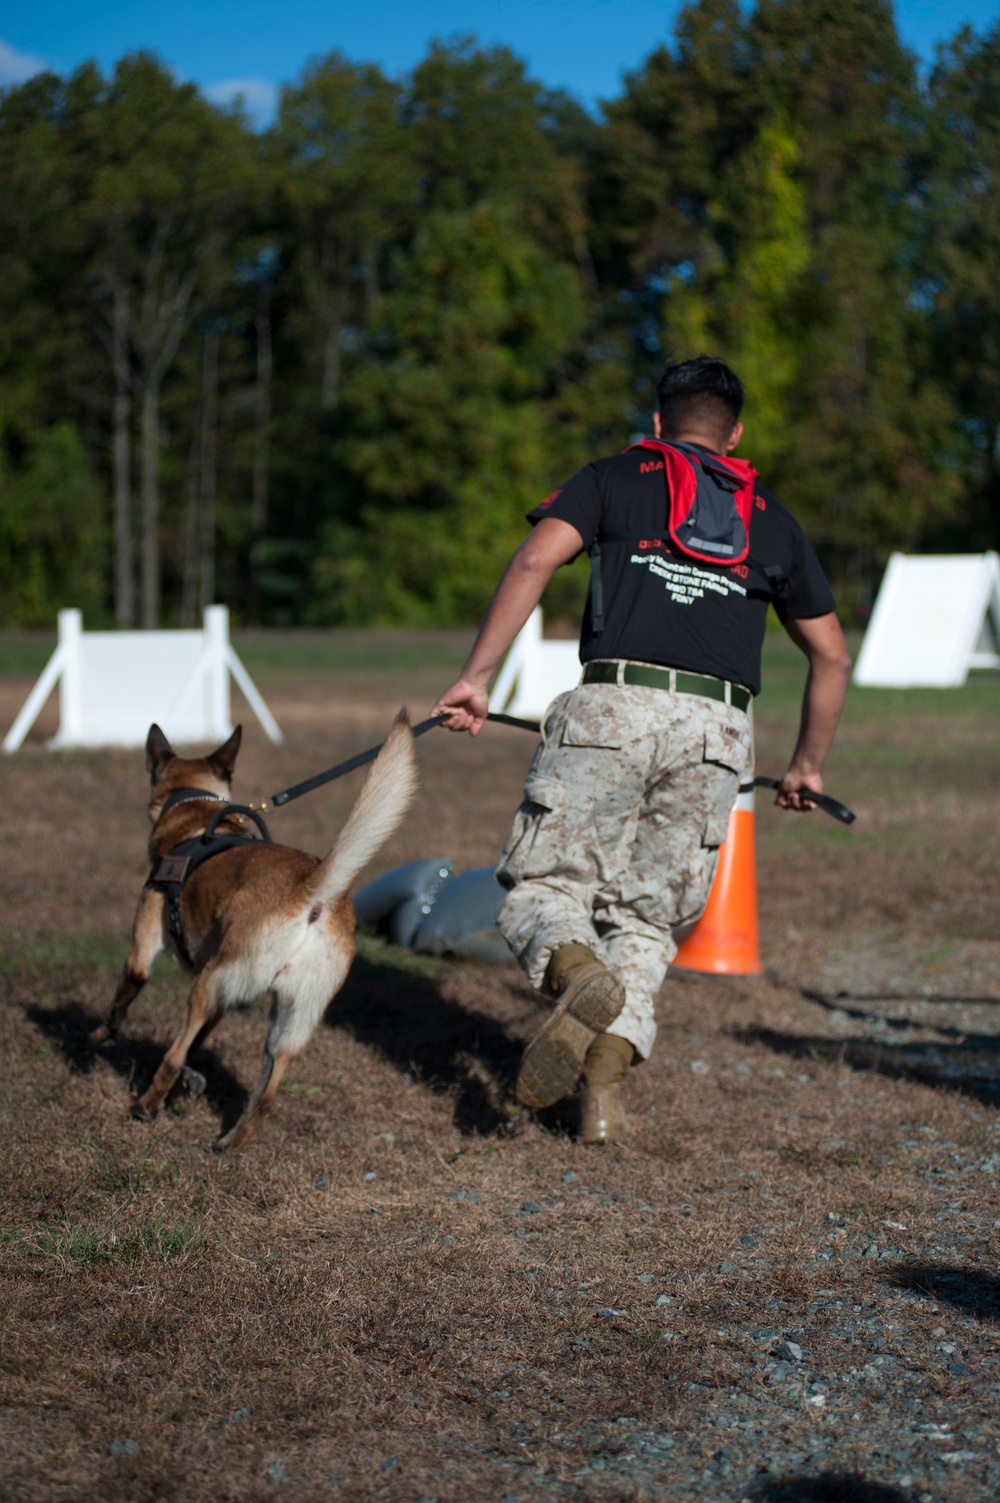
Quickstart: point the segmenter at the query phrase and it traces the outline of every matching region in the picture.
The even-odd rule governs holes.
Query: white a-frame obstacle
[[[203,631],[84,632],[81,613],[75,608],[58,612],[58,645],[3,742],[4,753],[18,750],[53,689],[59,685],[60,725],[52,747],[143,745],[152,722],[158,723],[172,743],[183,744],[224,740],[232,731],[230,716],[230,679],[234,679],[271,741],[280,744],[283,735],[229,640],[229,612],[223,605],[205,608]]]
[[[1000,669],[1000,557],[995,551],[977,555],[891,555],[859,655],[853,681],[859,685],[874,687],[955,687],[964,684],[970,669]]]
[[[581,677],[578,641],[543,640],[542,632],[543,620],[541,608],[536,607],[510,648],[491,692],[491,701],[496,709],[517,716],[541,718],[554,698],[578,685]]]

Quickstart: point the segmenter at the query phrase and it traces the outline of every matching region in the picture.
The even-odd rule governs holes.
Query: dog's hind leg
[[[236,1125],[213,1145],[217,1151],[242,1147],[259,1129],[272,1106],[282,1078],[290,1061],[306,1047],[330,999],[342,985],[354,954],[354,947],[350,936],[338,931],[334,944],[311,954],[302,952],[284,967],[275,980],[270,1024],[260,1079],[248,1104]]]
[[[90,1043],[100,1044],[117,1036],[128,1009],[148,980],[154,960],[164,947],[164,899],[162,894],[151,888],[145,888],[141,897],[134,924],[132,945],[124,966],[106,1020],[90,1034]]]
[[[132,1106],[131,1115],[141,1120],[148,1120],[157,1110],[181,1073],[192,1045],[207,1026],[216,1021],[223,1007],[221,994],[222,967],[216,962],[210,962],[196,979],[189,996],[184,1027],[167,1051],[148,1089]]]
[[[265,1051],[260,1077],[246,1108],[234,1127],[214,1143],[213,1147],[217,1153],[240,1148],[258,1131],[265,1117],[270,1111],[282,1079],[289,1063],[294,1056],[292,1051],[276,1049],[273,1039],[269,1038]]]

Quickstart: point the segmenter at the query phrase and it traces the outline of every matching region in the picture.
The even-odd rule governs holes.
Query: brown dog
[[[242,1146],[262,1124],[290,1060],[307,1045],[328,1003],[344,982],[354,954],[355,913],[347,891],[355,877],[402,820],[417,785],[413,741],[405,712],[400,712],[331,852],[322,862],[305,852],[260,840],[231,847],[198,864],[181,888],[176,928],[172,927],[165,893],[150,885],[144,887],[135,920],[132,946],[105,1023],[90,1036],[95,1044],[115,1037],[132,1002],[148,980],[154,958],[166,947],[196,973],[184,1026],[168,1050],[147,1091],[133,1104],[132,1115],[145,1120],[154,1114],[179,1077],[192,1046],[206,1036],[229,1008],[270,993],[271,1015],[260,1079],[238,1123],[214,1144],[219,1151]],[[156,724],[147,737],[146,760],[151,779],[149,853],[154,865],[180,844],[204,833],[210,820],[228,801],[241,730],[204,760],[178,758]],[[219,835],[251,833],[251,820],[234,812],[219,821]]]

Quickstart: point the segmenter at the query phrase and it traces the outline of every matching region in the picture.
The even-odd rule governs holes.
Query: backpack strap
[[[590,561],[591,581],[590,585],[592,629],[596,635],[604,630],[603,585],[601,571],[600,533],[589,552]]]

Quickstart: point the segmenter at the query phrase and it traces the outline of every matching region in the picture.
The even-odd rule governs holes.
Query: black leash
[[[315,789],[373,761],[383,747],[379,744],[315,776],[274,795],[257,806],[250,805],[248,812],[258,809],[262,811],[279,807]],[[801,789],[800,797],[847,825],[855,821],[856,816],[848,807],[828,795]],[[538,734],[541,728],[539,721],[523,719],[497,712],[488,712],[487,720]],[[416,738],[442,723],[445,717],[433,716],[412,727],[412,735]],[[748,791],[755,786],[777,789],[781,786],[779,780],[758,775],[751,784],[741,785],[741,791]]]
[[[373,761],[383,747],[379,744],[315,776],[274,795],[256,807],[263,811],[281,806],[315,789]],[[490,721],[539,734],[540,722],[522,719],[504,714],[491,712],[485,717]],[[412,735],[416,738],[442,723],[444,716],[433,716],[412,727]]]

